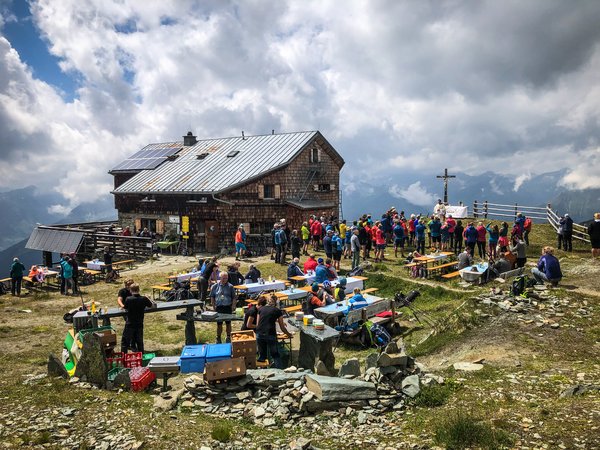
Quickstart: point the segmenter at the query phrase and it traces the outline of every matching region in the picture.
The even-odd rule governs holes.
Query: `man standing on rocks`
[[[294,337],[287,329],[283,319],[283,314],[275,305],[276,299],[271,298],[266,306],[261,307],[258,313],[258,322],[256,326],[257,345],[259,354],[258,361],[263,362],[267,360],[268,353],[270,354],[275,368],[282,369],[283,365],[279,353],[276,327],[276,323],[279,324],[280,329],[290,338]]]
[[[139,285],[133,282],[129,288],[131,295],[125,299],[124,308],[127,311],[125,327],[123,331],[121,346],[121,352],[126,353],[130,349],[137,352],[144,352],[143,333],[143,328],[145,308],[155,306],[155,304],[146,297],[141,295]]]
[[[233,285],[228,282],[228,276],[227,272],[222,272],[220,275],[220,281],[212,286],[210,293],[211,304],[217,313],[224,314],[232,314],[232,310],[237,298]],[[223,321],[217,321],[217,332],[216,343],[221,343],[222,329]],[[226,327],[226,342],[231,342],[231,321],[225,321]]]

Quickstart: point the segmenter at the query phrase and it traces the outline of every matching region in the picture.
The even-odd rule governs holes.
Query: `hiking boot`
[[[222,342],[221,338],[220,336],[216,338],[216,342],[217,344],[221,344]]]

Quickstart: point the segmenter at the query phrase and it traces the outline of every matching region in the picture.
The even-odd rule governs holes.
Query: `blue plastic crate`
[[[206,360],[207,345],[203,344],[204,345],[195,345],[185,346],[179,359],[180,373],[189,373],[196,372],[203,373]]]
[[[232,354],[232,343],[226,343],[224,344],[207,344],[206,358],[206,362],[213,362],[228,359],[230,359]]]

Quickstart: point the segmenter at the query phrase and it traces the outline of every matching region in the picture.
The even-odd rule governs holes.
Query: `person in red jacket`
[[[312,238],[313,250],[316,251],[318,250],[322,232],[322,228],[321,224],[318,220],[314,220],[310,227],[310,230]]]
[[[477,233],[477,244],[478,252],[481,259],[485,258],[486,252],[486,237],[487,231],[482,222],[478,222],[478,226],[476,227]]]
[[[310,254],[306,262],[304,263],[303,268],[305,274],[309,272],[310,271],[314,271],[316,268],[318,264],[314,254]]]

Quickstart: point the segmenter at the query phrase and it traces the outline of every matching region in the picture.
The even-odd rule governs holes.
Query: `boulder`
[[[466,371],[478,371],[484,368],[483,364],[467,362],[458,362],[453,364],[453,366],[455,370]]]
[[[368,354],[365,360],[365,370],[374,367],[372,368],[377,367],[377,362],[379,355],[378,353],[374,352],[369,354]]]
[[[168,411],[174,408],[184,391],[182,388],[178,390],[172,391],[167,393],[163,393],[159,395],[154,398],[154,408],[164,411]]]
[[[401,352],[396,342],[392,341],[386,346],[384,352],[388,354],[393,354]]]
[[[129,372],[130,371],[126,370],[117,374],[112,384],[112,389],[117,389],[130,390],[131,386],[131,381],[129,376]]]
[[[361,376],[360,364],[358,358],[350,358],[344,362],[340,368],[338,373],[338,377],[352,376],[357,377]]]
[[[47,366],[48,376],[57,377],[61,377],[67,379],[70,377],[65,367],[60,359],[51,353],[49,355],[48,362]]]
[[[400,353],[389,354],[387,353],[382,353],[377,360],[377,366],[382,367],[396,366],[403,369],[407,367],[409,358],[406,354]]]
[[[99,338],[93,333],[88,333],[83,338],[82,354],[77,364],[76,368],[75,375],[81,379],[85,378],[87,382],[99,385],[105,387],[107,382],[108,372],[108,366],[102,345]]]
[[[330,376],[331,374],[323,361],[320,360],[316,362],[315,371],[317,375],[326,376]]]
[[[364,399],[368,400],[377,398],[377,391],[374,383],[358,380],[316,375],[307,375],[306,380],[306,386],[320,401],[347,401],[360,399]]]
[[[405,378],[402,382],[402,392],[409,397],[414,398],[420,391],[419,379],[418,375],[412,375]]]
[[[303,437],[300,437],[291,442],[289,443],[290,450],[308,450],[311,446],[311,442],[310,440]]]

